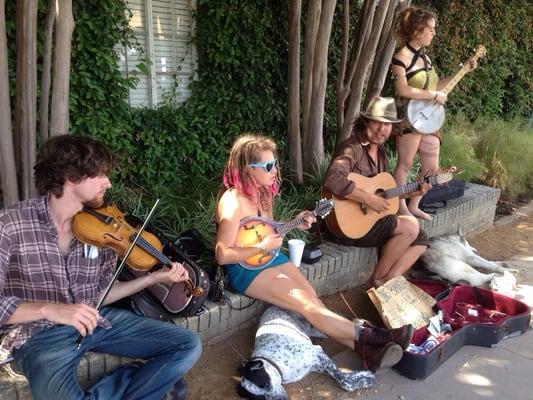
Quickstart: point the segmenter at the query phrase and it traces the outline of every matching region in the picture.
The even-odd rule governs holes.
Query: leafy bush
[[[442,143],[440,153],[440,166],[443,168],[454,166],[458,167],[459,178],[466,181],[477,181],[481,179],[483,168],[483,163],[475,157],[474,146],[478,138],[479,133],[474,125],[467,120],[462,114],[456,117],[447,122],[447,126],[442,131]]]
[[[491,186],[498,187],[502,189],[507,197],[512,199],[519,195],[533,190],[533,129],[521,120],[516,119],[509,122],[489,120],[480,120],[476,124],[481,135],[475,147],[476,155],[484,164],[483,182]]]

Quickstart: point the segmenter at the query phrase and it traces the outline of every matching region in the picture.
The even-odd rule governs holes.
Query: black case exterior
[[[519,313],[515,315],[509,315],[497,324],[487,324],[475,323],[467,325],[455,331],[447,340],[440,344],[428,354],[415,354],[405,351],[401,360],[393,367],[402,375],[411,379],[425,379],[443,363],[465,345],[474,345],[487,347],[491,347],[510,335],[514,335],[521,334],[527,331],[531,318],[529,307],[525,304],[519,301],[485,289],[471,288],[473,290],[479,291],[485,296],[489,295],[495,297],[497,304],[501,301],[510,301],[515,302],[518,306]],[[462,290],[460,286],[451,288],[449,296],[453,295],[453,291]]]
[[[448,200],[450,200],[464,196],[465,186],[465,181],[459,180],[453,180],[444,184],[431,188],[421,199],[419,205],[420,208],[429,207],[438,203],[443,203],[444,206]]]

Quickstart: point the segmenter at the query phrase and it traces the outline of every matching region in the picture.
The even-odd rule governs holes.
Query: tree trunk
[[[342,28],[341,57],[336,85],[337,114],[336,117],[337,127],[341,127],[344,120],[344,103],[346,96],[346,88],[344,83],[346,72],[349,47],[349,28],[350,24],[349,7],[349,0],[343,0],[343,19]]]
[[[350,59],[349,68],[346,74],[346,64],[341,65],[342,68],[339,71],[337,86],[337,124],[336,146],[337,148],[344,139],[342,134],[342,130],[345,124],[346,110],[346,103],[347,99],[350,94],[350,89],[354,78],[358,60],[360,59],[360,55],[363,48],[372,28],[372,22],[377,0],[365,0],[359,14],[358,27],[358,32],[354,39],[352,46],[352,53]],[[349,33],[349,25],[346,20],[349,21],[348,8],[346,8],[344,17],[345,21],[343,25],[343,41],[346,41]],[[343,45],[341,59],[348,59],[348,45]],[[351,121],[352,126],[355,121]]]
[[[398,14],[410,5],[411,0],[404,0],[399,3],[397,7],[393,4],[390,5],[387,14],[374,60],[371,75],[369,79],[365,97],[364,108],[365,108],[373,97],[380,95],[384,85],[394,50],[395,46],[393,21],[394,22]]]
[[[315,174],[324,159],[323,123],[324,119],[325,98],[327,81],[327,63],[329,43],[336,1],[334,0],[324,0],[320,18],[320,23],[317,36],[316,47],[313,62],[313,87],[311,99],[311,106],[309,112],[309,130],[308,145],[304,150],[309,157],[307,162],[304,166],[304,171],[311,174]]]
[[[69,87],[70,65],[71,43],[72,35],[74,27],[74,21],[72,13],[72,0],[58,0],[55,40],[52,102],[50,135],[54,136],[69,133]]]
[[[373,14],[372,23],[370,34],[364,44],[360,55],[357,59],[355,69],[354,78],[351,83],[350,92],[345,109],[345,115],[344,122],[339,135],[337,137],[337,146],[350,136],[356,119],[359,115],[360,108],[363,91],[366,81],[368,68],[374,57],[377,46],[388,10],[390,4],[390,0],[381,0],[376,10]],[[394,6],[395,2],[391,5]]]
[[[36,45],[37,41],[37,0],[22,0],[17,2],[16,11],[16,30],[17,55],[16,78],[16,100],[15,123],[15,133],[19,138],[18,142],[19,146],[18,150],[22,185],[22,198],[26,199],[35,196],[35,191],[33,180],[33,166],[35,162],[36,122],[36,91],[37,69]]]
[[[300,74],[300,28],[301,6],[301,0],[292,0],[290,4],[289,22],[288,75],[288,117],[289,157],[291,172],[291,177],[294,182],[299,184],[303,184],[302,156],[301,145],[300,120],[300,82],[299,78]]]
[[[39,133],[40,143],[44,143],[49,137],[48,129],[49,115],[49,103],[51,79],[51,68],[54,20],[56,16],[55,0],[49,0],[44,38],[44,47],[43,54],[42,73],[40,91],[40,109],[39,114],[40,124]]]
[[[304,60],[302,86],[303,86],[302,113],[302,125],[303,149],[303,166],[311,165],[309,147],[309,123],[313,86],[313,71],[315,56],[315,51],[316,43],[320,21],[321,7],[321,0],[310,0],[308,7],[304,45]],[[303,168],[307,171],[307,166]]]
[[[5,23],[5,4],[4,0],[0,0],[0,172],[1,186],[3,197],[3,207],[8,206],[19,201],[19,195],[17,183],[16,168],[14,153],[13,134],[11,122],[11,114],[9,90],[7,42]]]

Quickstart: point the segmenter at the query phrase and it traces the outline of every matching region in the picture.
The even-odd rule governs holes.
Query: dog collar
[[[260,356],[256,356],[251,359],[251,360],[255,360],[257,359],[266,361],[270,363],[278,372],[281,378],[283,379],[283,375],[281,370],[279,366],[273,361],[270,359]]]

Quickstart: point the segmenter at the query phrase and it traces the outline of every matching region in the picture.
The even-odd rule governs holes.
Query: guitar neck
[[[421,182],[416,181],[416,182],[409,183],[407,184],[390,189],[384,191],[384,197],[388,199],[390,198],[399,197],[419,190]],[[423,182],[424,181],[429,183],[434,186],[438,181],[437,176],[430,176],[432,177],[424,178]]]

